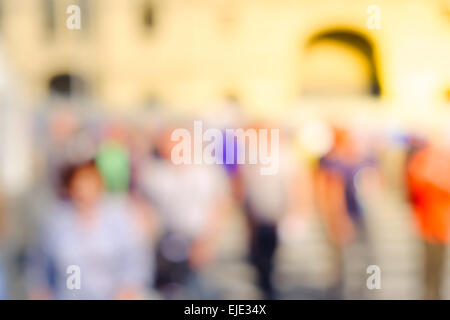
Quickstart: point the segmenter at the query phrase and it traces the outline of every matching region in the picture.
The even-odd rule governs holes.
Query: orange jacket
[[[409,163],[407,169],[408,184],[416,220],[422,237],[427,241],[444,243],[450,241],[450,153],[447,151],[438,150],[431,147],[426,147],[415,154]]]

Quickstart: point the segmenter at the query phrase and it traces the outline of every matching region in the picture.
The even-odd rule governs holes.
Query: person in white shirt
[[[157,145],[158,157],[149,162],[141,175],[140,184],[158,214],[163,234],[158,247],[158,268],[156,280],[157,287],[167,296],[171,296],[175,294],[171,288],[186,287],[188,279],[212,261],[226,214],[229,200],[229,183],[223,168],[217,165],[174,165],[171,160],[171,150],[174,143],[170,138],[171,130],[167,129],[159,136]]]

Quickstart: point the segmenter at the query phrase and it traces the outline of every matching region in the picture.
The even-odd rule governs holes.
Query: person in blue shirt
[[[103,192],[103,180],[93,160],[69,168],[66,172],[64,181],[67,188],[68,200],[54,203],[53,209],[44,222],[43,231],[35,247],[31,249],[27,270],[28,290],[31,298],[72,299],[135,299],[144,297],[144,291],[151,278],[150,256],[145,243],[134,227],[130,209],[125,202],[110,198]],[[73,288],[67,284],[74,266],[79,270],[79,287]]]

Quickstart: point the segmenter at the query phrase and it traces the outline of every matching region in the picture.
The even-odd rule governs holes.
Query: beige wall
[[[102,0],[88,1],[91,20],[88,32],[65,30],[65,5],[75,1],[57,0],[58,31],[52,40],[44,31],[41,0],[20,1],[4,0],[4,16],[2,31],[6,51],[17,71],[24,78],[32,101],[46,97],[48,79],[58,72],[73,72],[80,75],[93,85],[93,93],[105,106],[115,108],[135,106],[153,96],[175,108],[187,109],[200,108],[223,97],[227,93],[235,93],[249,110],[256,113],[277,112],[297,102],[301,86],[305,44],[315,34],[329,29],[342,28],[353,30],[364,35],[375,44],[376,57],[383,89],[383,99],[400,108],[420,107],[438,104],[444,99],[445,90],[450,87],[450,16],[444,9],[442,0],[344,0],[154,0],[156,23],[151,32],[145,32],[141,22],[140,0]],[[381,8],[381,30],[369,30],[366,26],[366,7],[377,3]]]

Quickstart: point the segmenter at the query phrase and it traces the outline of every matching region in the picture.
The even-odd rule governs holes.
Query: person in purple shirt
[[[372,258],[369,242],[369,238],[364,209],[361,202],[358,187],[361,179],[369,178],[374,175],[365,173],[374,173],[376,168],[376,161],[367,151],[364,145],[350,131],[343,129],[335,129],[335,135],[334,144],[331,150],[319,160],[316,176],[316,196],[318,203],[319,212],[325,225],[333,255],[333,261],[335,273],[330,292],[342,298],[344,287],[344,250],[353,243],[361,243],[365,249],[364,253],[367,259],[362,260],[367,261]]]

